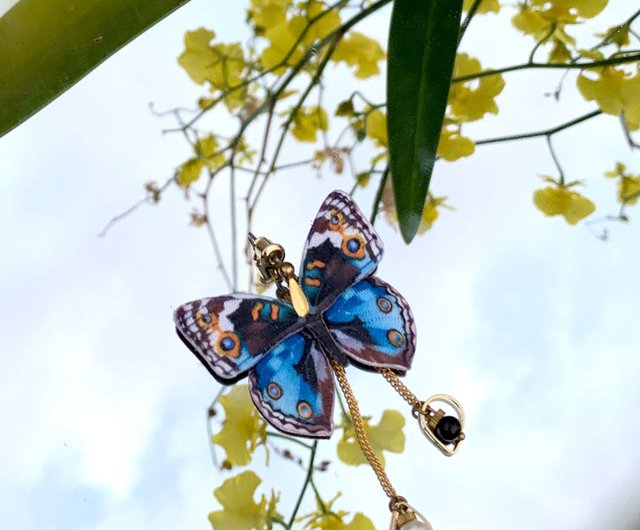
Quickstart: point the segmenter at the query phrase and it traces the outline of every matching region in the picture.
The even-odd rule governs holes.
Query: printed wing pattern
[[[310,305],[310,315],[301,319],[289,304],[272,298],[250,295],[230,295],[196,300],[179,306],[173,314],[178,334],[216,379],[225,384],[230,384],[247,375],[252,400],[265,419],[276,428],[290,435],[323,438],[329,437],[333,431],[334,382],[328,356],[334,356],[340,363],[342,354],[361,368],[388,367],[401,374],[410,368],[415,349],[416,338],[413,317],[406,301],[395,289],[373,275],[382,257],[383,245],[376,232],[348,194],[335,190],[323,202],[307,237],[300,272],[300,283]]]
[[[179,306],[174,313],[174,319],[178,333],[187,346],[191,349],[215,377],[223,383],[229,384],[244,376],[248,370],[257,364],[271,348],[302,327],[303,323],[290,305],[276,299],[251,295],[229,295],[197,300]]]
[[[383,244],[373,228],[349,195],[341,191],[334,191],[325,199],[314,221],[306,241],[300,273],[301,285],[313,312],[323,311],[346,289],[358,281],[370,275],[375,271],[383,253]]]
[[[333,430],[334,385],[330,366],[326,357],[320,350],[315,342],[303,333],[296,333],[279,344],[264,357],[249,374],[249,382],[250,394],[256,406],[268,421],[278,429],[290,435],[320,438],[328,438]]]
[[[387,367],[402,373],[410,368],[415,350],[416,336],[413,316],[407,302],[395,289],[385,282],[375,277],[370,277],[359,282],[342,293],[323,315],[326,324],[333,338],[352,361],[370,368]]]

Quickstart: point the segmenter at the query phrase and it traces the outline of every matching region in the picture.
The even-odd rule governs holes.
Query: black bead
[[[437,424],[435,430],[436,437],[442,442],[446,444],[453,443],[459,436],[462,430],[460,422],[455,416],[444,416]]]

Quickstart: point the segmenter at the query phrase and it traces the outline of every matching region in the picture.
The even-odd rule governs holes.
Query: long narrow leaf
[[[395,0],[392,14],[388,50],[388,77],[387,81],[388,131],[391,174],[400,229],[405,242],[410,243],[417,233],[425,203],[436,156],[439,139],[445,113],[457,46],[462,5],[462,0]]]
[[[39,110],[71,86],[117,50],[175,9],[184,4],[189,0],[21,0],[0,19],[0,137]]]

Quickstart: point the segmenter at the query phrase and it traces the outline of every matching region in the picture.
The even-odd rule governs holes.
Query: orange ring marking
[[[217,353],[222,356],[226,356],[234,358],[238,358],[240,353],[240,342],[236,334],[231,332],[221,332],[218,339],[216,346]],[[233,341],[234,344],[232,349],[225,349],[221,346],[224,339],[229,339]]]
[[[363,237],[359,234],[354,234],[354,235],[346,237],[343,240],[341,249],[344,254],[348,257],[360,260],[365,257],[366,243]],[[358,241],[359,245],[358,249],[355,251],[351,251],[348,246],[348,243],[355,240]]]

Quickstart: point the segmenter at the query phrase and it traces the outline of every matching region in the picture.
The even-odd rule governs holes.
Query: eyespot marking
[[[387,298],[383,296],[377,298],[376,302],[377,306],[383,313],[388,313],[392,311],[393,305],[391,301]]]
[[[404,338],[402,334],[397,330],[395,329],[391,329],[387,334],[387,338],[390,344],[396,347],[401,347],[404,343]]]
[[[313,411],[311,406],[308,402],[304,401],[300,401],[297,405],[297,411],[299,416],[304,419],[308,419],[313,415]]]
[[[360,234],[355,234],[344,238],[342,245],[342,251],[347,257],[359,260],[363,259],[365,255],[366,244],[363,238]]]
[[[216,314],[204,313],[198,311],[195,316],[197,324],[201,329],[214,328],[218,325],[218,318]]]
[[[267,387],[267,393],[269,397],[275,400],[279,399],[282,395],[282,389],[277,383],[273,382],[271,382]]]
[[[219,354],[223,356],[228,356],[234,358],[239,357],[239,341],[237,337],[234,333],[230,332],[223,332],[220,336],[217,343],[217,349]]]
[[[334,209],[329,212],[329,229],[333,231],[339,231],[344,223],[344,218],[342,213]]]

